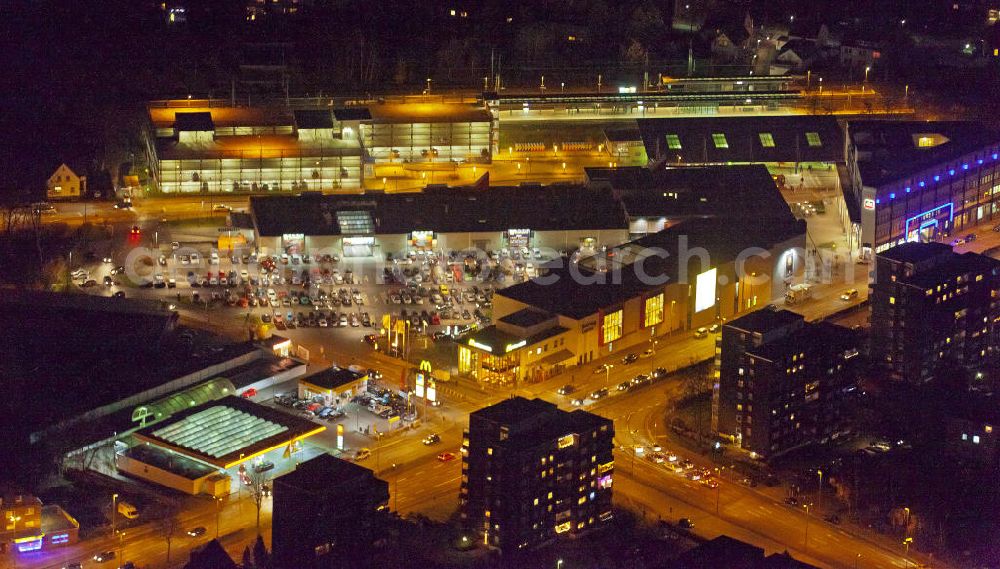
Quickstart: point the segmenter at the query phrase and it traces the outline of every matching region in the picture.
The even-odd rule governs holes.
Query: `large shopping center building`
[[[257,249],[264,254],[287,253],[326,253],[354,257],[384,257],[388,254],[403,255],[416,251],[442,251],[475,249],[485,252],[519,247],[595,251],[600,247],[620,243],[627,239],[627,222],[620,203],[609,191],[589,189],[578,185],[551,185],[551,186],[431,188],[419,193],[391,194],[372,192],[361,195],[319,195],[254,197],[250,201]]]
[[[151,184],[166,193],[250,193],[324,191],[361,188],[363,178],[372,176],[372,164],[397,163],[404,167],[438,163],[490,162],[495,146],[495,125],[491,114],[482,102],[421,100],[390,102],[379,100],[332,108],[327,101],[308,100],[287,104],[240,106],[224,100],[158,101],[147,105],[152,135],[148,145]]]

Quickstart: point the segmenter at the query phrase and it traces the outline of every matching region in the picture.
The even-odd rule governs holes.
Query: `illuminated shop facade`
[[[582,260],[575,270],[585,278],[574,277],[572,270],[550,271],[544,276],[556,279],[548,284],[531,281],[498,290],[494,296],[494,318],[497,324],[468,336],[458,343],[459,372],[485,383],[503,386],[546,379],[545,365],[577,366],[613,354],[656,349],[659,338],[670,333],[707,327],[759,309],[783,297],[788,287],[802,279],[804,272],[805,222],[775,223],[768,227],[741,227],[720,219],[692,222],[612,248],[607,257],[624,261],[619,281],[610,274],[600,274],[597,256]],[[643,252],[657,247],[671,252],[679,237],[691,239],[692,247],[702,242],[716,266],[702,265],[698,259],[689,263],[688,278],[680,279],[670,257],[661,265],[647,258],[643,267],[651,277],[660,277],[660,284],[640,282],[632,266]],[[759,246],[758,254],[744,258],[732,254]],[[520,329],[506,320],[522,323]]]
[[[901,121],[853,121],[848,123],[847,169],[861,214],[860,240],[869,255],[881,253],[896,245],[908,242],[929,242],[955,236],[977,225],[1000,219],[1000,136],[975,123]]]

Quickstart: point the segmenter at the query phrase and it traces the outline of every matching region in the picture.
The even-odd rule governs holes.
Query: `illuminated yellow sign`
[[[555,526],[555,531],[557,534],[566,532],[571,529],[571,522],[565,522]]]
[[[512,344],[507,344],[505,350],[507,352],[509,352],[525,346],[527,344],[526,340],[522,340]]]
[[[604,473],[609,471],[613,469],[614,465],[614,461],[609,461],[611,462],[604,463],[600,465],[599,465],[598,469],[599,473]]]
[[[467,343],[471,346],[492,353],[492,347],[487,345],[476,342],[474,339],[470,339]]]
[[[561,449],[569,447],[574,445],[576,441],[576,436],[573,434],[570,434],[563,436],[558,439],[558,448]]]

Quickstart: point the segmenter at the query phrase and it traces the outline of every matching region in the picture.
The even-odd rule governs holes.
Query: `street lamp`
[[[914,539],[911,537],[906,537],[903,542],[905,548],[904,561],[904,569],[908,567],[908,553],[910,545]]]
[[[610,377],[610,373],[611,369],[615,366],[612,364],[605,364],[606,376],[605,388],[608,388]]]
[[[216,497],[214,498],[216,509],[216,539],[218,539],[220,530],[220,515],[222,499],[221,497]]]
[[[804,546],[804,550],[808,550],[808,536],[809,522],[809,518],[810,504],[804,504],[803,506],[806,512],[805,531]]]
[[[817,470],[818,478],[818,497],[817,508],[821,514],[822,511],[822,486],[823,474],[822,470]]]
[[[112,496],[112,510],[111,514],[112,532],[112,536],[116,535],[115,534],[116,526],[117,502],[118,494],[114,493]]]
[[[560,559],[557,560],[556,565],[556,569],[562,569],[562,567],[564,564],[564,560],[560,558]]]

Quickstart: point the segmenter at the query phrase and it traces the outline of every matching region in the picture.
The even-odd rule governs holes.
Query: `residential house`
[[[84,170],[78,166],[75,172],[67,163],[62,163],[53,173],[48,179],[46,185],[46,195],[48,200],[71,199],[78,199],[86,194],[86,189],[87,177],[77,173]]]

